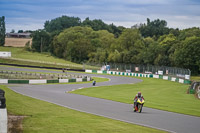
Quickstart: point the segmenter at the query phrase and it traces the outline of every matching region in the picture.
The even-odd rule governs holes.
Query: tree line
[[[146,23],[143,23],[134,25],[130,28],[126,28],[122,26],[116,26],[113,24],[105,24],[102,20],[98,19],[91,20],[88,18],[82,21],[77,17],[62,16],[51,20],[44,23],[44,29],[40,30],[34,31],[32,35],[33,36],[32,45],[30,50],[40,52],[49,52],[53,55],[57,57],[65,59],[70,61],[79,63],[84,62],[89,62],[100,63],[104,62],[121,63],[128,63],[148,65],[169,66],[173,67],[177,67],[189,69],[192,71],[192,74],[200,74],[200,28],[198,27],[189,28],[181,30],[167,27],[167,21],[158,19],[151,21],[148,17]]]
[[[79,63],[84,62],[89,62],[100,63],[104,62],[123,63],[128,63],[149,65],[168,66],[178,67],[190,69],[194,75],[200,73],[200,29],[196,27],[186,29],[182,30],[167,27],[167,23],[165,20],[161,20],[157,19],[152,21],[148,18],[146,23],[134,25],[130,28],[126,28],[122,26],[116,26],[113,24],[108,25],[101,20],[97,19],[91,20],[88,18],[81,22],[80,18],[76,17],[63,16],[57,18],[50,21],[46,21],[44,25],[44,30],[39,30],[34,32],[33,37],[32,49],[39,52],[41,51],[48,51],[59,58],[63,58],[70,61]]]

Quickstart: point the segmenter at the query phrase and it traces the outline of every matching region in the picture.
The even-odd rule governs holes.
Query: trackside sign
[[[11,52],[6,52],[0,51],[0,57],[11,57]]]

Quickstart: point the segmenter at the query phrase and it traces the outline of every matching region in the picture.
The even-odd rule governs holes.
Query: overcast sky
[[[16,32],[19,30],[32,30],[43,29],[44,23],[46,20],[50,20],[59,17],[63,15],[70,16],[79,17],[83,21],[88,16],[91,20],[96,19],[102,19],[105,23],[110,24],[112,23],[118,26],[120,25],[129,28],[136,24],[142,23],[146,23],[146,19],[148,18],[152,21],[156,19],[166,20],[169,28],[177,28],[182,29],[194,27],[200,27],[200,0],[0,0],[0,16],[5,16],[6,28],[6,32],[10,32],[13,28]]]

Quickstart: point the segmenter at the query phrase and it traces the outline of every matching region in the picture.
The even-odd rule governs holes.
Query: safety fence
[[[171,76],[181,78],[188,79],[188,80],[190,79],[191,71],[188,69],[173,67],[162,66],[144,65],[130,64],[112,63],[104,63],[100,64],[90,63],[89,64],[85,65],[85,69],[92,70],[101,70],[114,71],[127,72],[140,73],[155,74]]]
[[[55,83],[64,83],[77,82],[81,82],[90,81],[92,80],[91,77],[84,77],[86,78],[82,78],[66,79],[58,79],[54,80],[40,79],[25,80],[21,80],[17,79],[19,80],[11,79],[0,79],[0,83],[9,84],[40,84]]]
[[[113,71],[108,71],[102,70],[104,71],[100,70],[86,70],[84,71],[88,73],[92,73],[107,74],[115,75],[130,76],[139,77],[154,78],[166,80],[177,82],[186,84],[190,84],[192,82],[189,80],[185,79],[171,76],[167,76],[152,74],[136,73],[125,72]]]

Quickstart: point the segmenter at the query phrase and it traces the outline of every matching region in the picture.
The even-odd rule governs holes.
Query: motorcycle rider
[[[96,84],[96,81],[93,81],[93,86],[97,85]]]
[[[136,112],[135,106],[137,106],[138,108],[137,102],[138,98],[140,98],[144,99],[141,93],[142,92],[138,92],[135,97],[134,100],[134,112]]]

